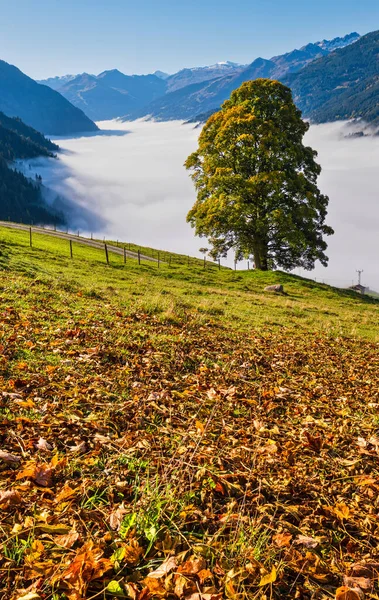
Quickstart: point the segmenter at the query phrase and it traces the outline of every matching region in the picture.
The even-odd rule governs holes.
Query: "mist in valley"
[[[50,201],[58,195],[67,199],[71,228],[98,236],[128,241],[168,250],[199,256],[198,249],[207,243],[195,237],[185,218],[195,199],[193,184],[183,165],[188,154],[196,149],[199,129],[177,122],[160,123],[141,121],[126,123],[113,121],[100,123],[100,134],[57,140],[62,149],[58,159],[38,159],[30,162],[32,170],[41,174],[45,184],[51,191]],[[323,169],[319,182],[322,191],[330,197],[328,222],[335,230],[335,235],[328,239],[329,266],[325,268],[319,265],[310,273],[299,269],[296,273],[342,287],[350,285],[357,278],[356,269],[364,269],[362,283],[379,290],[379,270],[377,266],[379,218],[378,192],[379,136],[353,137],[353,127],[343,123],[311,126],[305,141],[319,152],[318,159]],[[246,263],[240,263],[239,268],[246,268]]]

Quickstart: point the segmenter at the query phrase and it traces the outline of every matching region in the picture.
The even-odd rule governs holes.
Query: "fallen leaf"
[[[260,587],[265,585],[270,584],[275,582],[277,578],[277,572],[275,566],[273,566],[271,572],[263,576],[262,577],[259,584]]]
[[[14,490],[0,490],[0,506],[3,508],[20,504],[22,500],[20,493]]]
[[[76,542],[79,538],[79,533],[74,531],[74,532],[69,533],[64,535],[59,535],[54,538],[54,542],[58,545],[68,549],[72,548],[72,547]]]
[[[311,537],[302,535],[298,535],[296,539],[294,540],[294,544],[301,545],[309,549],[313,549],[317,547],[320,543],[315,539]]]
[[[292,534],[288,532],[282,532],[284,533],[280,533],[273,536],[273,541],[277,547],[289,547],[292,539]]]
[[[0,460],[7,463],[12,464],[18,464],[21,460],[21,458],[8,452],[1,450],[0,451]]]
[[[335,600],[363,600],[364,596],[364,592],[359,588],[350,588],[346,586],[341,586],[343,587],[338,588],[336,592]]]
[[[44,438],[40,437],[36,445],[35,446],[38,450],[45,451],[51,451],[52,449],[52,445],[47,442]]]
[[[157,569],[149,573],[148,576],[149,577],[157,578],[158,579],[165,576],[171,572],[173,570],[177,569],[177,562],[175,558],[174,557],[170,557],[164,561]]]
[[[358,587],[365,591],[370,590],[371,590],[373,586],[373,582],[370,578],[366,577],[354,577],[344,576],[344,585],[351,588],[355,588]]]
[[[350,515],[350,510],[348,506],[346,504],[342,503],[338,503],[334,506],[333,511],[340,520],[348,519]]]
[[[121,597],[125,597],[125,592],[123,588],[118,581],[114,580],[113,580],[109,582],[107,586],[106,591],[114,596]]]
[[[26,478],[33,480],[36,484],[42,487],[50,487],[52,483],[52,479],[53,471],[51,467],[42,463],[28,462],[22,471],[18,473],[16,478],[17,480],[21,479]]]

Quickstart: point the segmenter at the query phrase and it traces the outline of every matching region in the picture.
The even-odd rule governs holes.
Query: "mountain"
[[[26,123],[37,130],[50,135],[69,135],[81,132],[97,131],[97,127],[84,113],[70,103],[56,91],[44,85],[39,84],[27,76],[14,66],[0,60],[0,110],[10,117],[19,117]]]
[[[166,78],[167,84],[167,91],[172,92],[192,84],[210,80],[227,75],[233,75],[242,72],[246,66],[241,65],[228,61],[224,62],[220,62],[214,65],[202,67],[189,68],[183,69],[176,73]]]
[[[356,41],[361,37],[359,33],[353,32],[341,38],[341,37],[334,38],[332,41],[325,40],[316,43],[319,47],[330,52],[334,51],[333,50],[345,47]]]
[[[115,69],[102,72],[97,76],[84,73],[75,77],[67,76],[59,79],[53,78],[53,83],[60,94],[75,106],[83,111],[89,117],[94,120],[103,120],[116,118],[130,113],[138,109],[165,94],[167,87],[165,80],[155,75],[126,75]],[[51,79],[41,82],[50,85]]]
[[[20,172],[12,168],[12,161],[19,159],[31,159],[41,156],[54,157],[53,152],[59,150],[58,146],[33,129],[24,124],[21,120],[10,118],[0,112],[0,220],[9,220],[27,223],[60,223],[64,222],[63,216],[55,211],[44,202],[41,191],[41,180],[30,180]]]
[[[154,75],[161,79],[166,80],[170,75],[162,71],[158,70],[153,73],[153,75]]]
[[[363,36],[353,44],[337,50],[330,54],[313,62],[297,73],[288,75],[282,81],[292,89],[295,101],[303,112],[304,116],[317,123],[356,118],[360,118],[379,126],[379,30]]]
[[[77,77],[77,75],[68,74],[68,75],[52,77],[44,80],[37,81],[37,83],[44,85],[46,85],[51,88],[57,91],[58,91],[60,87],[61,87],[70,81]]]
[[[312,43],[280,56],[275,56],[270,59],[258,58],[246,67],[231,67],[221,76],[219,72],[217,77],[190,84],[191,85],[177,87],[172,91],[132,114],[131,118],[139,118],[148,116],[160,120],[170,120],[174,119],[189,120],[196,118],[200,114],[205,114],[218,109],[224,100],[228,98],[233,90],[237,88],[245,81],[261,77],[276,79],[282,79],[286,74],[299,71],[314,61],[327,56],[337,47],[352,44],[359,38],[359,34],[353,33],[341,38],[335,38],[334,40]],[[169,90],[176,78],[181,72],[166,79]],[[200,73],[205,69],[213,69],[210,67],[200,68]]]

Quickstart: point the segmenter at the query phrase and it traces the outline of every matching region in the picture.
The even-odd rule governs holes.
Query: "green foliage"
[[[355,118],[361,118],[368,122],[379,123],[379,115],[378,94],[379,90],[378,75],[379,31],[365,35],[356,42],[325,57],[319,59],[302,69],[299,73],[288,75],[282,80],[292,89],[296,103],[306,116],[316,123]]]
[[[321,194],[317,186],[317,178],[321,170],[315,160],[316,152],[301,143],[309,125],[302,121],[300,112],[293,103],[290,90],[277,81],[259,79],[245,83],[231,94],[231,98],[223,104],[222,109],[209,118],[200,136],[198,150],[187,158],[185,167],[193,171],[192,178],[198,192],[197,201],[186,217],[199,235],[207,237],[212,245],[214,256],[225,256],[229,249],[235,249],[236,260],[253,255],[257,269],[266,270],[278,266],[289,269],[299,266],[312,270],[316,259],[326,266],[328,260],[325,251],[327,246],[322,236],[332,234],[333,230],[325,224],[328,198]]]
[[[8,162],[17,159],[31,159],[40,156],[54,157],[53,151],[58,150],[59,147],[32,128],[24,124],[20,119],[10,118],[0,112],[0,220],[21,221],[25,223],[39,223],[43,224],[64,222],[63,216],[58,214],[44,203],[41,193],[41,181],[36,182],[24,176],[21,172],[9,168]]]

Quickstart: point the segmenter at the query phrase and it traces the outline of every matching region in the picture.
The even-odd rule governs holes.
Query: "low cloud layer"
[[[193,185],[183,165],[184,160],[196,147],[199,130],[177,122],[161,123],[144,122],[122,123],[114,121],[99,124],[103,130],[100,135],[57,140],[64,151],[57,160],[44,159],[32,164],[42,175],[47,186],[76,203],[72,226],[97,235],[144,244],[163,249],[198,255],[198,248],[204,245],[204,241],[195,238],[192,230],[184,219],[195,199]],[[319,161],[323,168],[320,183],[321,188],[330,198],[328,223],[334,227],[336,234],[328,239],[330,263],[326,269],[319,265],[312,273],[298,272],[334,285],[348,286],[356,279],[356,269],[364,269],[363,283],[379,290],[379,270],[377,266],[379,219],[378,181],[379,137],[345,137],[352,131],[344,124],[336,123],[311,127],[305,141],[319,152]]]

